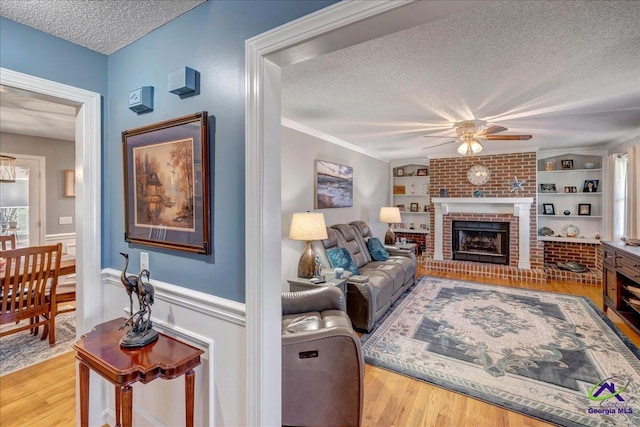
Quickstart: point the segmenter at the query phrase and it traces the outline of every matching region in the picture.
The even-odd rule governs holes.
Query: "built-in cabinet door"
[[[604,297],[604,302],[605,308],[607,305],[617,309],[620,306],[617,289],[617,278],[616,271],[613,269],[605,266],[604,271],[604,279],[605,283],[603,283]]]

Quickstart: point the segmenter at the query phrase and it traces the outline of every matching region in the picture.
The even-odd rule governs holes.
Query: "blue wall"
[[[104,99],[107,93],[107,56],[90,50],[7,19],[0,17],[0,67],[61,83],[100,93]]]
[[[138,272],[139,251],[149,252],[152,278],[238,301],[244,302],[244,142],[244,85],[244,40],[337,2],[332,0],[312,1],[209,1],[108,57],[2,18],[0,22],[0,66],[6,68],[97,92],[103,95],[103,202],[102,267],[122,268],[122,258],[118,252],[129,252],[132,262],[129,272]],[[215,120],[215,136],[211,149],[212,191],[213,253],[209,256],[198,255],[126,244],[124,237],[123,167],[121,141],[122,131],[206,110]],[[201,75],[200,95],[181,99],[167,91],[168,72],[185,66],[198,70]],[[129,110],[127,100],[129,91],[142,86],[155,87],[154,112],[138,115]]]
[[[128,252],[132,260],[132,270],[137,271],[140,251],[149,252],[152,278],[238,301],[244,302],[244,237],[244,172],[245,40],[249,38],[333,3],[335,1],[209,1],[108,57],[108,140],[104,152],[104,176],[109,185],[105,190],[105,241],[110,242],[105,249],[105,265],[120,269],[123,261],[118,252]],[[211,186],[213,253],[207,256],[127,244],[124,240],[124,211],[121,136],[122,131],[198,112],[205,111],[215,118],[215,134],[211,148]],[[168,73],[185,65],[201,72],[200,95],[182,99],[167,90]],[[137,115],[127,108],[128,91],[141,86],[154,86],[154,112]]]

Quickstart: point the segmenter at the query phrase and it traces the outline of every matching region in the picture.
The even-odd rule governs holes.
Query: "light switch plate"
[[[141,252],[140,255],[140,270],[149,270],[149,257],[148,253],[144,252]]]

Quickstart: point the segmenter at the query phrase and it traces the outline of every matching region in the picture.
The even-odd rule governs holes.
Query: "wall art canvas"
[[[315,167],[315,209],[340,208],[353,207],[353,167],[322,160],[316,160]]]

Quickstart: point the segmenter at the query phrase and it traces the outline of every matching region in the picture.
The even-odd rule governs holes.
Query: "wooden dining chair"
[[[0,256],[6,260],[4,271],[0,272],[0,325],[28,320],[28,324],[0,332],[0,337],[26,330],[31,330],[36,334],[39,326],[45,326],[42,340],[48,336],[50,346],[55,345],[55,316],[51,312],[51,307],[57,304],[55,293],[59,274],[62,251],[62,246],[59,242],[57,245],[39,246],[32,246],[19,249],[0,251]],[[51,292],[51,297],[47,299],[47,292]]]
[[[5,250],[16,249],[16,240],[15,235],[11,234],[12,235],[0,235],[0,249],[4,251]]]

